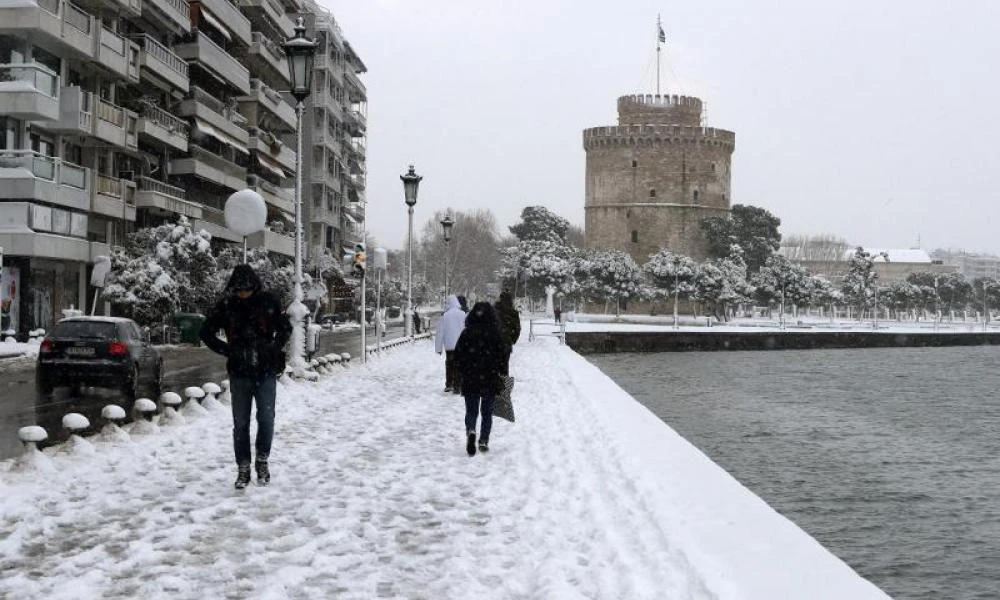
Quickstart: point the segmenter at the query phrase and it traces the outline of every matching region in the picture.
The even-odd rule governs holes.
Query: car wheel
[[[139,374],[137,365],[133,365],[131,370],[124,383],[122,390],[123,395],[125,395],[127,399],[134,401],[138,397],[139,385]]]
[[[43,398],[47,397],[52,394],[55,386],[52,382],[39,379],[36,378],[36,392],[38,396]]]

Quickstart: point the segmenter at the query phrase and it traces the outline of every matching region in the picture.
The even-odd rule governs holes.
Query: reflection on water
[[[993,599],[1000,597],[1000,409],[997,349],[988,347],[802,351],[629,354],[588,356],[611,378],[758,495],[895,598],[936,599],[942,598]]]

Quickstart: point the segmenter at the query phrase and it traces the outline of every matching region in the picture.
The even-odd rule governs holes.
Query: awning
[[[289,176],[287,174],[284,170],[276,161],[258,151],[255,154],[257,160],[261,167],[269,171],[278,177],[283,179]]]
[[[213,137],[222,143],[230,146],[244,154],[250,154],[248,147],[232,136],[204,121],[196,118],[195,120],[196,128],[203,133]]]
[[[344,211],[343,215],[347,221],[356,224],[359,222],[348,213]]]
[[[207,9],[202,4],[200,7],[200,17],[229,41],[232,42],[232,36],[227,27],[222,24],[221,20],[216,17]]]
[[[292,214],[282,211],[280,213],[283,218],[290,223],[294,224],[295,222],[295,218]]]

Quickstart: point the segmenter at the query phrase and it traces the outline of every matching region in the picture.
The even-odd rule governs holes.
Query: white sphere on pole
[[[263,197],[254,190],[244,189],[231,194],[225,203],[224,215],[227,228],[243,236],[248,236],[264,229],[266,224],[267,209]]]

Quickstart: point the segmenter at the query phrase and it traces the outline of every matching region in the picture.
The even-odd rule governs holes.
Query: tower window
[[[717,164],[713,163],[711,165],[711,171],[714,173],[716,170],[716,165]]]
[[[637,168],[638,164],[637,160],[632,160],[631,163],[631,167],[633,168]]]
[[[698,190],[694,190],[693,193],[693,201],[694,203],[698,203],[699,199],[699,192]]]
[[[639,239],[638,238],[638,231],[636,230],[632,230],[631,233],[631,242],[634,243],[638,243]]]
[[[656,197],[656,192],[655,188],[651,188],[649,192],[649,197]]]

